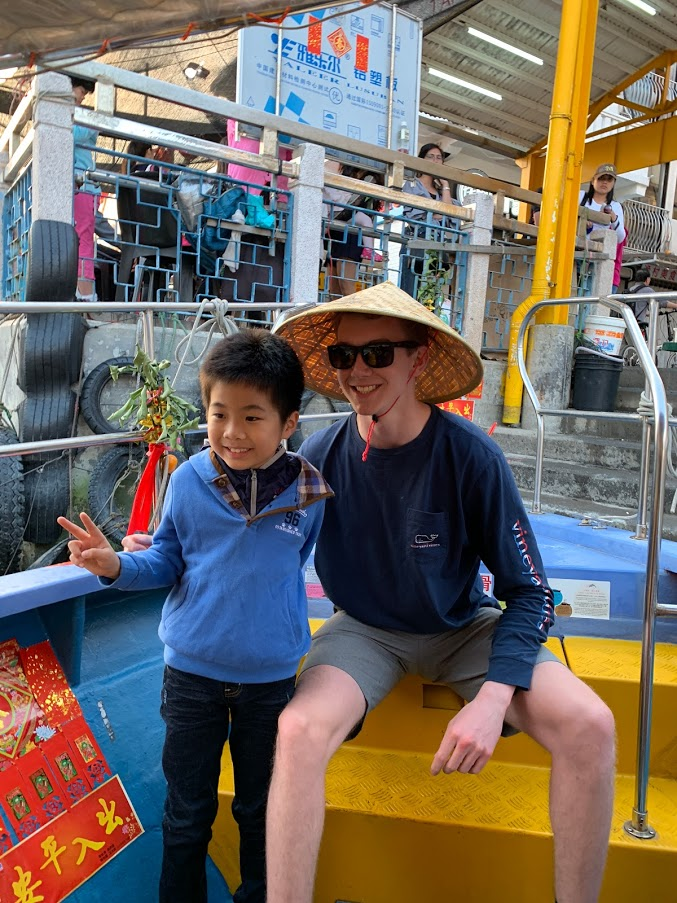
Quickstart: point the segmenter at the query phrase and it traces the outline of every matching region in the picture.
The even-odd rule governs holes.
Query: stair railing
[[[588,416],[602,419],[637,420],[641,415],[626,415],[614,412],[585,412],[542,408],[527,372],[524,354],[524,342],[529,322],[538,310],[544,307],[564,304],[575,305],[598,302],[615,311],[622,317],[646,378],[646,387],[650,392],[654,418],[647,431],[653,433],[654,447],[654,462],[651,510],[647,541],[646,575],[644,597],[635,789],[635,803],[631,817],[624,825],[624,830],[632,836],[641,839],[656,838],[656,832],[649,824],[647,807],[655,650],[655,624],[657,616],[677,616],[677,605],[658,603],[658,570],[662,529],[668,435],[668,409],[665,388],[655,364],[653,355],[645,342],[632,310],[621,299],[627,296],[595,297],[544,300],[535,304],[526,315],[519,331],[517,345],[518,367],[527,392],[536,412],[537,426],[537,451],[533,511],[540,514],[540,486],[542,475],[544,440],[544,415],[565,416]],[[649,468],[649,454],[644,465]],[[644,422],[649,423],[646,416],[641,417]]]

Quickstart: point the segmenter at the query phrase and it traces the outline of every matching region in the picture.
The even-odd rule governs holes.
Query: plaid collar
[[[300,461],[301,470],[297,479],[297,500],[295,505],[288,506],[284,509],[276,508],[266,513],[267,515],[276,511],[289,509],[294,510],[306,508],[318,501],[335,496],[334,492],[319,471],[303,457],[287,452]],[[217,473],[213,480],[225,501],[233,507],[242,508],[242,503],[230,479],[214,451],[210,449],[209,455],[212,464]]]

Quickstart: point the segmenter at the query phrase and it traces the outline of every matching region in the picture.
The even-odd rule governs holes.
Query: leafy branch
[[[117,419],[122,425],[129,423],[143,430],[143,439],[149,444],[164,443],[174,450],[180,446],[183,434],[188,430],[197,427],[199,422],[198,409],[192,404],[179,396],[172,387],[168,375],[162,373],[170,367],[169,360],[153,361],[138,345],[133,363],[122,367],[110,366],[111,377],[116,382],[122,372],[139,376],[141,384],[136,390],[132,392],[122,408],[111,415],[111,419]]]

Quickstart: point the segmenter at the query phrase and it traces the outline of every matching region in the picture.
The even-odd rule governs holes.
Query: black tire
[[[198,453],[203,447],[204,440],[207,438],[207,429],[195,429],[193,430],[188,430],[184,436],[184,451],[187,456],[191,456]]]
[[[304,390],[300,410],[300,414],[321,413],[333,413],[336,409],[336,403],[331,399],[309,390]],[[298,451],[304,440],[314,432],[330,425],[331,421],[311,421],[304,423],[300,423],[295,432],[288,440],[288,449],[293,452]]]
[[[26,442],[69,437],[72,432],[75,412],[76,396],[69,388],[65,387],[30,395],[19,405],[19,437],[22,442]]]
[[[44,552],[28,566],[27,570],[35,569],[48,566],[59,563],[66,563],[69,559],[69,554],[68,544],[69,538],[60,540]]]
[[[69,386],[79,380],[86,324],[83,315],[68,313],[28,314],[19,338],[18,386],[28,394]]]
[[[22,543],[24,536],[24,493],[22,460],[20,456],[0,457],[0,575],[17,572],[21,569],[22,555]],[[17,437],[12,430],[0,426],[0,445],[8,445],[17,443]]]
[[[31,225],[28,244],[25,298],[26,302],[57,301],[72,301],[75,296],[77,284],[79,243],[76,231],[71,224],[48,220],[36,220]]]
[[[110,365],[122,367],[133,363],[133,357],[116,357],[103,362],[88,373],[83,383],[80,401],[80,411],[87,424],[94,433],[103,434],[119,431],[123,428],[118,421],[109,421],[108,416],[123,405],[127,394],[126,389],[130,392],[136,388],[136,376],[132,374],[121,375],[117,383],[113,381],[110,371]],[[109,396],[113,399],[110,403]]]
[[[46,459],[39,456],[32,456],[24,459],[24,501],[26,528],[25,540],[38,544],[54,544],[62,535],[61,527],[55,522],[58,516],[68,512],[70,500],[69,458],[58,455]]]
[[[99,457],[91,473],[88,492],[89,514],[105,535],[113,542],[120,543],[126,534],[136,485],[145,463],[146,446],[123,445],[110,448]]]

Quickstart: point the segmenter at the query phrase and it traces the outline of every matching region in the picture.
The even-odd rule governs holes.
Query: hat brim
[[[428,361],[423,372],[416,380],[416,396],[422,401],[435,404],[455,399],[469,392],[479,384],[484,373],[480,357],[459,334],[417,301],[391,283],[384,282],[335,301],[307,305],[284,312],[274,325],[273,331],[287,340],[292,345],[303,365],[307,388],[334,399],[345,400],[337,376],[337,371],[330,367],[326,348],[336,340],[337,315],[352,313],[401,319],[428,327],[429,333]]]

